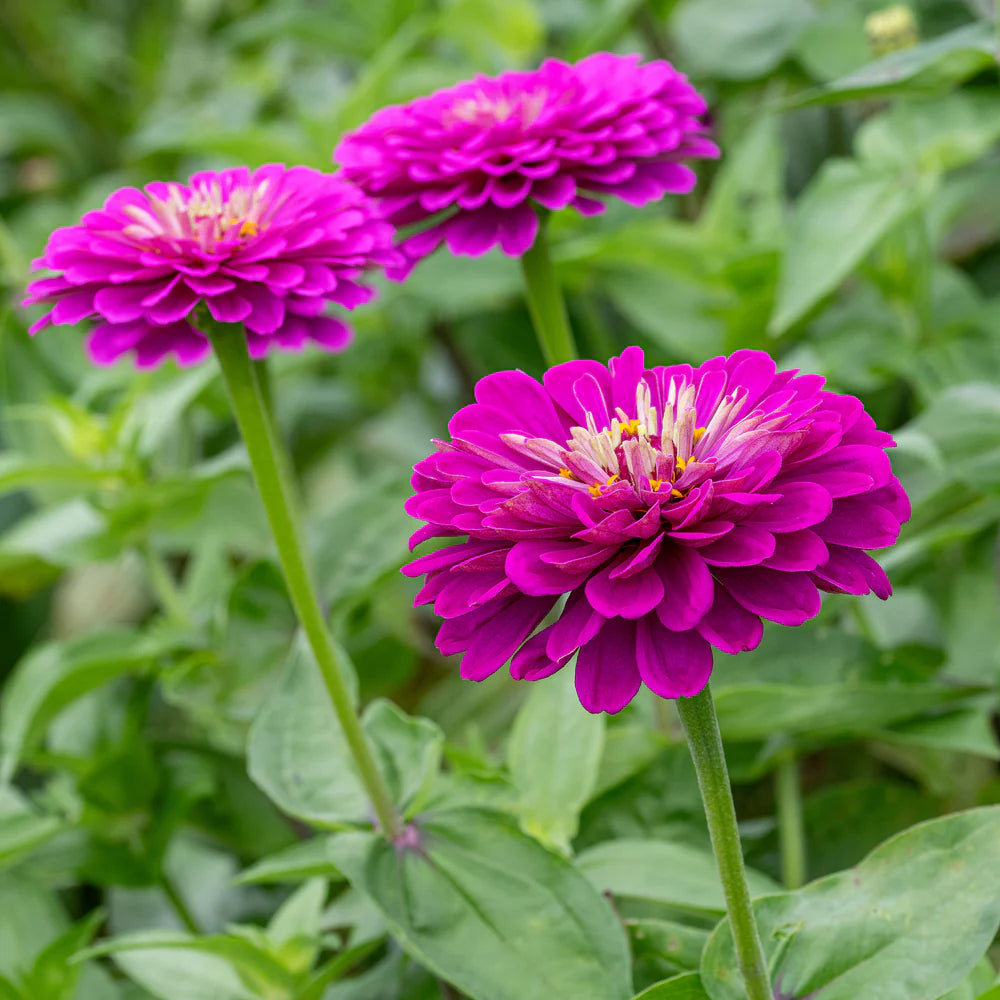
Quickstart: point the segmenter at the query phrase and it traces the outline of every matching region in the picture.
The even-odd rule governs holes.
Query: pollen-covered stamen
[[[465,123],[482,128],[516,119],[523,128],[529,125],[538,118],[548,99],[548,93],[543,87],[512,95],[497,93],[490,94],[479,88],[473,96],[464,97],[454,102],[444,115],[445,124]]]
[[[540,475],[568,487],[587,491],[597,499],[618,483],[628,483],[641,501],[652,503],[654,493],[675,499],[684,495],[711,470],[712,464],[697,460],[695,445],[704,437],[707,428],[698,425],[694,407],[695,391],[691,385],[670,385],[667,405],[659,412],[652,404],[649,386],[641,381],[636,390],[635,417],[618,407],[607,426],[599,426],[593,412],[585,413],[585,426],[573,426],[565,446],[544,438],[529,438],[514,433],[500,436],[506,445],[551,469],[551,475]]]
[[[149,195],[149,209],[136,205],[128,205],[124,210],[135,223],[124,230],[125,234],[140,241],[161,237],[196,241],[205,249],[210,249],[219,241],[243,240],[255,237],[264,229],[276,206],[269,180],[265,179],[258,183],[235,188],[226,193],[217,179],[192,190],[176,184],[168,185],[169,193],[165,199]]]

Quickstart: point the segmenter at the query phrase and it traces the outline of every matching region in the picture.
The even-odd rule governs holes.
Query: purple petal
[[[602,712],[617,713],[627,705],[638,692],[641,682],[636,660],[636,624],[622,619],[615,619],[605,623],[598,634],[581,649],[578,655],[575,676],[576,690],[581,703],[586,710],[594,714]]]
[[[731,531],[721,538],[705,546],[698,549],[698,553],[709,565],[728,566],[745,566],[758,564],[772,556],[775,550],[775,536],[762,528],[747,524],[737,524]]]
[[[491,675],[505,663],[551,609],[554,601],[548,598],[540,599],[517,597],[504,609],[489,619],[489,627],[476,630],[461,662],[461,676],[466,679],[480,681]]]
[[[760,643],[763,633],[763,626],[760,618],[746,609],[729,595],[722,583],[716,585],[712,606],[698,624],[697,629],[701,635],[722,652],[733,654],[754,649]]]
[[[820,609],[820,598],[815,585],[806,573],[788,573],[758,567],[717,569],[716,574],[731,596],[748,610],[783,625],[796,626],[816,616]]]
[[[656,609],[659,620],[668,630],[682,632],[693,628],[708,611],[712,604],[714,593],[714,584],[707,566],[697,551],[681,546],[671,546],[664,549],[657,562],[656,568],[663,585],[663,599]]]
[[[659,605],[664,595],[664,586],[656,570],[648,568],[631,576],[614,576],[615,569],[623,565],[628,560],[621,557],[615,562],[601,570],[587,581],[585,591],[588,601],[601,614],[608,618],[619,616],[630,619],[637,619],[650,612]]]
[[[691,697],[700,692],[708,682],[712,669],[712,652],[710,644],[695,631],[673,632],[663,628],[656,619],[647,617],[637,623],[637,664],[643,683],[656,694],[664,698]]]

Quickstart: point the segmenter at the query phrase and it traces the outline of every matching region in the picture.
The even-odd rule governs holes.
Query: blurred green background
[[[769,631],[759,652],[720,663],[715,680],[750,861],[778,877],[771,770],[790,746],[801,755],[811,875],[855,864],[875,843],[921,819],[1000,798],[995,714],[1000,666],[997,542],[1000,502],[1000,96],[992,4],[933,0],[892,8],[867,0],[185,0],[1,0],[0,13],[0,631],[0,926],[0,996],[44,1000],[168,997],[172,973],[63,960],[94,935],[177,927],[181,910],[203,929],[268,920],[288,886],[233,883],[238,871],[302,839],[307,827],[282,815],[246,777],[247,729],[273,689],[293,633],[292,618],[214,365],[183,372],[91,368],[76,329],[53,329],[30,341],[20,299],[30,265],[52,228],[72,223],[118,186],[186,176],[199,168],[281,161],[327,168],[339,135],[378,108],[470,76],[608,49],[671,59],[706,95],[722,159],[702,166],[696,193],[638,211],[617,204],[596,221],[565,212],[553,219],[552,246],[582,353],[603,360],[630,343],[646,347],[648,364],[693,361],[746,346],[771,351],[783,366],[822,372],[836,390],[857,394],[899,444],[893,461],[914,502],[914,517],[884,562],[898,590],[889,603],[842,597],[806,628]],[[402,510],[409,472],[485,372],[507,367],[542,371],[515,264],[497,253],[476,261],[438,254],[354,316],[358,339],[346,354],[277,357],[272,372],[278,416],[305,486],[317,571],[357,666],[363,699],[383,695],[442,726],[448,770],[441,786],[502,803],[544,842],[575,851],[625,837],[663,837],[704,848],[706,831],[671,707],[643,699],[607,724],[603,752],[554,826],[521,811],[532,785],[506,747],[526,687],[500,677],[469,685],[433,651],[434,620],[410,609],[415,585],[397,575],[411,525]],[[316,931],[367,944],[369,972],[329,988],[323,998],[440,996],[433,980],[403,963],[368,910],[349,892],[334,896]],[[654,947],[637,957],[637,987],[672,969]]]

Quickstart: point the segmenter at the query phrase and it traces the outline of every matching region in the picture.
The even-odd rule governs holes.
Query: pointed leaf
[[[633,1000],[709,1000],[697,972],[682,975],[654,984],[636,996]]]
[[[577,859],[577,865],[598,890],[620,896],[664,903],[677,908],[721,914],[725,909],[725,903],[714,857],[709,849],[666,841],[620,839],[600,844],[581,853]],[[767,876],[750,870],[748,878],[752,897],[774,892],[780,887]]]
[[[1000,925],[1000,902],[995,875],[1000,868],[1000,805],[945,816],[912,828],[882,844],[856,867],[821,879],[798,891],[760,898],[753,904],[776,990],[786,1000],[848,1000],[878,996],[880,1000],[935,1000],[962,980],[984,954]],[[728,921],[721,923],[708,942],[701,966],[702,981],[712,1000],[743,1000]]]
[[[550,852],[522,833],[509,817],[480,810],[466,809],[424,815],[408,829],[417,838],[414,846],[395,846],[370,833],[342,833],[331,840],[331,856],[355,887],[367,895],[383,913],[393,935],[417,961],[477,1000],[621,1000],[631,996],[627,943],[622,927],[606,902],[568,861]]]
[[[844,280],[886,234],[919,203],[916,188],[902,183],[898,171],[862,167],[854,161],[828,160],[796,204],[790,223],[775,307],[768,329],[774,336],[783,333]]]
[[[862,98],[882,97],[894,94],[930,94],[947,90],[991,66],[996,61],[997,43],[995,29],[991,21],[982,20],[959,28],[913,47],[894,52],[820,89],[807,91],[790,102],[799,105],[837,102]]]
[[[520,794],[518,807],[522,828],[545,843],[568,853],[570,841],[577,832],[580,812],[595,787],[604,739],[605,720],[603,715],[592,715],[583,709],[576,695],[571,672],[562,671],[549,678],[531,685],[528,696],[515,721],[508,751],[508,761],[513,781]]]
[[[248,770],[255,783],[284,811],[319,826],[334,827],[370,819],[370,810],[329,697],[307,644],[301,636],[295,643],[283,675],[251,727],[248,748]],[[443,738],[439,728],[427,719],[411,718],[390,703],[380,699],[369,706],[362,721],[398,805],[403,811],[417,803],[437,770]],[[356,688],[352,667],[351,685]]]

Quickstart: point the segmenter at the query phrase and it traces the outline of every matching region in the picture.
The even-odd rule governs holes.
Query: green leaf
[[[995,981],[995,972],[988,956],[984,956],[963,981],[956,987],[940,998],[940,1000],[978,1000],[985,990],[989,990]]]
[[[926,173],[943,172],[974,162],[988,153],[1000,135],[1000,100],[994,92],[974,92],[960,91],[934,100],[897,102],[887,113],[871,118],[860,128],[855,140],[855,149],[858,157],[876,166],[895,167],[907,172],[915,170]]]
[[[274,948],[275,955],[286,969],[296,976],[305,975],[314,964],[319,953],[322,915],[329,890],[326,880],[322,878],[311,878],[300,886],[279,908],[268,924],[266,932],[267,938]]]
[[[305,986],[297,993],[295,1000],[323,1000],[332,996],[327,993],[327,986],[341,979],[380,945],[381,941],[377,939],[344,950],[319,966],[308,979]]]
[[[684,56],[683,63],[694,71],[726,79],[741,80],[757,78],[774,69],[794,47],[802,31],[815,15],[812,5],[805,0],[746,0],[737,5],[721,0],[686,0],[678,6],[672,20],[674,34]]]
[[[504,67],[520,63],[532,54],[543,41],[544,28],[533,0],[509,0],[499,7],[490,0],[446,0],[441,9],[441,30],[467,52],[472,64],[488,66],[492,64]]]
[[[796,203],[790,223],[775,306],[768,330],[775,335],[783,333],[844,280],[886,234],[920,203],[916,188],[902,182],[898,172],[868,167],[846,160],[829,160]]]
[[[439,768],[445,738],[437,724],[426,718],[409,716],[387,699],[375,699],[363,713],[362,723],[372,742],[375,753],[397,805],[405,816],[409,817],[422,808],[428,797]]]
[[[105,919],[103,910],[95,910],[82,920],[71,926],[45,948],[38,956],[31,970],[23,979],[22,988],[25,996],[47,1000],[73,1000],[77,986],[86,966],[70,960],[91,941]]]
[[[424,815],[411,827],[420,842],[417,849],[393,845],[371,833],[344,833],[333,838],[330,855],[356,888],[365,893],[383,914],[394,936],[417,961],[477,1000],[621,1000],[632,995],[624,930],[608,905],[568,861],[552,853],[522,833],[508,816],[469,809]]]
[[[952,477],[984,492],[1000,493],[1000,390],[996,385],[984,382],[957,386],[947,390],[933,400],[912,425],[915,429],[925,432],[947,459],[947,470]]]
[[[681,909],[717,914],[725,912],[725,902],[715,860],[711,850],[690,845],[665,841],[621,839],[600,844],[581,853],[576,860],[579,868],[601,892],[610,892],[618,896],[655,901]],[[748,874],[751,896],[758,896],[777,891],[778,885],[766,876],[751,870]]]
[[[843,684],[802,686],[775,684],[749,684],[728,686],[719,690],[716,700],[721,729],[725,737],[732,740],[765,740],[776,732],[802,736],[807,741],[821,741],[851,734],[861,734],[919,715],[926,710],[968,698],[982,690],[972,686],[947,686],[931,684],[847,683]]]
[[[328,886],[324,878],[311,878],[296,890],[279,908],[269,922],[266,933],[271,940],[280,945],[297,937],[318,938],[320,931],[321,918],[328,891]]]
[[[317,524],[315,532],[315,562],[319,587],[329,602],[336,604],[364,594],[382,577],[397,570],[406,557],[409,536],[414,525],[403,509],[403,502],[412,490],[406,479],[393,475],[367,483],[364,489],[334,500]]]
[[[241,884],[270,884],[288,882],[297,882],[316,876],[342,881],[343,877],[329,858],[327,835],[317,835],[260,860],[242,872],[236,881]]]
[[[145,671],[174,644],[172,638],[123,629],[115,631],[102,632],[40,646],[30,652],[18,663],[6,685],[0,711],[0,781],[10,780],[28,744],[40,734],[55,714],[78,697],[116,677]]]
[[[52,582],[62,567],[84,563],[115,554],[107,542],[107,522],[104,516],[81,498],[27,515],[0,537],[0,593],[21,597],[29,595]]]
[[[669,920],[656,918],[628,919],[626,925],[629,931],[634,955],[637,961],[646,957],[674,967],[671,971],[698,970],[702,953],[708,938],[708,930]]]
[[[984,20],[969,24],[911,48],[892,53],[822,88],[805,92],[790,102],[798,105],[839,102],[858,98],[932,94],[948,90],[994,64],[996,58],[997,42],[993,23]]]
[[[42,813],[33,808],[12,786],[0,786],[0,869],[16,862],[62,830],[65,824],[59,817]]]
[[[161,1000],[274,1000],[282,1000],[292,994],[293,979],[272,957],[245,938],[233,935],[195,936],[168,932],[143,932],[112,939],[79,953],[78,958],[92,958],[110,955],[126,975]]]
[[[283,675],[251,727],[248,749],[248,769],[253,780],[282,810],[318,826],[335,827],[369,819],[369,807],[326,690],[304,637],[297,639]],[[440,729],[427,719],[411,718],[387,701],[377,700],[367,708],[362,721],[396,802],[403,812],[418,807],[436,773],[443,741]],[[352,669],[351,685],[356,687]]]
[[[561,671],[545,681],[532,684],[528,696],[515,721],[508,750],[508,762],[512,779],[520,794],[518,808],[522,829],[546,844],[568,853],[570,842],[577,832],[580,812],[595,787],[604,739],[605,722],[603,716],[590,714],[582,708],[575,693],[572,674],[568,671]]]
[[[0,975],[16,979],[30,970],[39,954],[65,931],[68,922],[55,894],[28,878],[17,873],[0,873]]]
[[[709,1000],[709,996],[705,991],[698,973],[693,972],[668,979],[653,985],[636,996],[633,1000]]]
[[[1000,924],[1000,904],[993,875],[1000,865],[1000,807],[990,807],[946,816],[917,826],[884,843],[855,868],[825,878],[795,892],[759,899],[753,906],[769,960],[772,980],[788,1000],[849,1000],[876,995],[882,1000],[934,1000],[956,985],[982,957]],[[702,961],[701,978],[712,1000],[742,1000],[729,923],[723,921],[710,938]]]
[[[843,783],[826,785],[807,795],[804,804],[804,816],[808,847],[809,872],[812,877],[833,873],[849,866],[874,849],[878,844],[909,826],[932,818],[942,810],[940,800],[922,792],[910,782],[854,779]],[[772,848],[777,852],[777,832]]]
[[[19,453],[0,454],[0,493],[55,483],[84,489],[117,482],[117,477],[113,471],[66,463],[39,462]]]
[[[969,754],[1000,761],[1000,746],[992,727],[993,709],[972,709],[960,710],[933,717],[913,720],[875,734],[878,739],[899,744]]]
[[[177,424],[182,415],[207,386],[217,377],[219,371],[212,365],[201,365],[191,371],[174,376],[162,387],[149,389],[137,394],[126,416],[122,436],[132,440],[137,453],[146,458],[154,456],[177,431]]]

